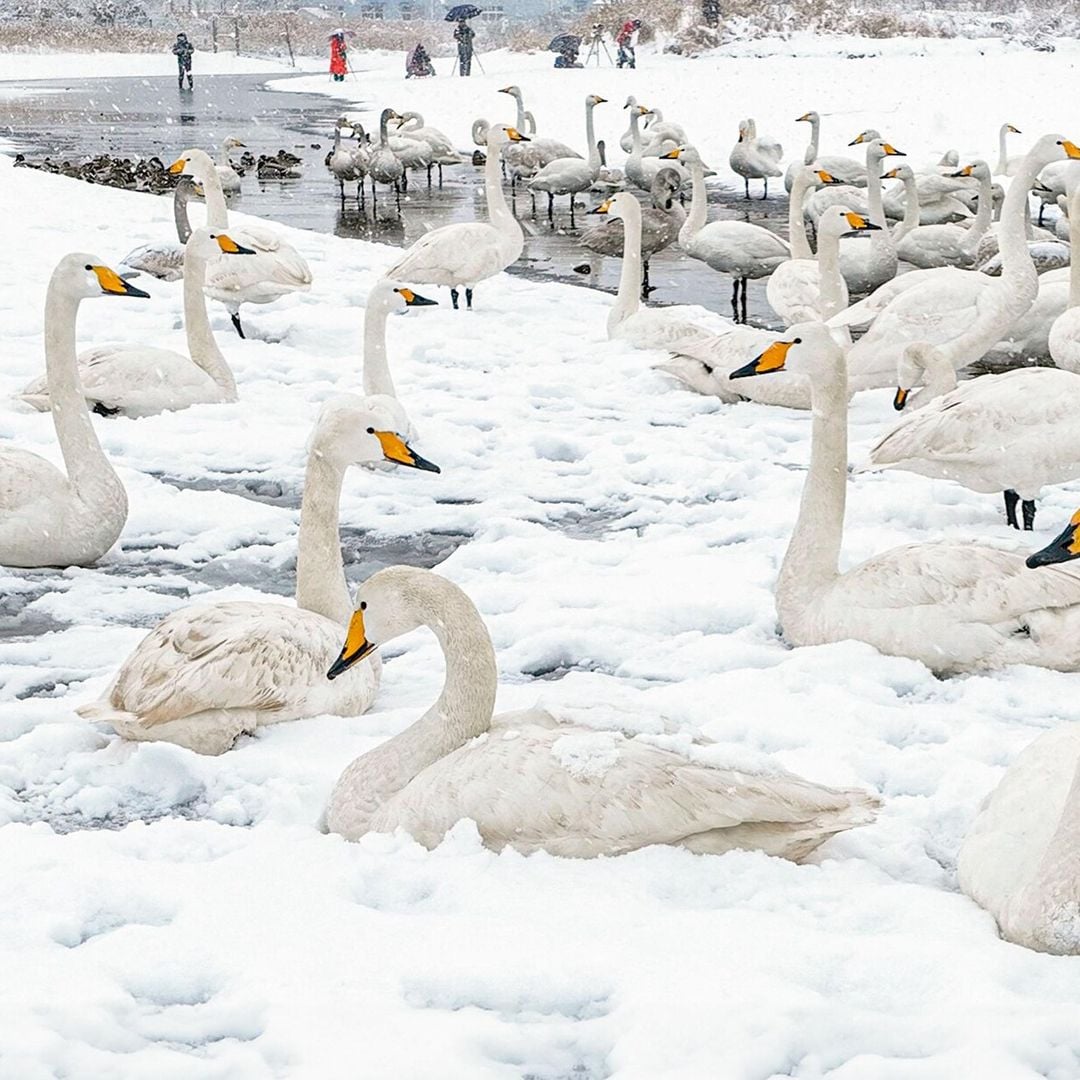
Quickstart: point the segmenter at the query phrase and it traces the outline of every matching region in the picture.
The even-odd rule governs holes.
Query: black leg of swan
[[[443,183],[443,167],[441,162],[437,164],[439,181],[438,180],[438,185],[441,190]]]
[[[1007,524],[1016,529],[1020,528],[1017,517],[1017,506],[1019,502],[1019,495],[1015,490],[1009,489],[1004,491],[1004,501],[1006,514]]]
[[[398,216],[400,219],[401,213],[401,187],[395,182],[395,193]]]
[[[747,297],[748,279],[743,278],[741,288],[741,323],[747,324]]]
[[[750,199],[748,178],[744,178],[745,197],[748,201]]]
[[[768,180],[767,176],[764,180],[764,192],[762,197],[762,201],[763,200],[767,199],[768,195]]]
[[[733,313],[733,320],[737,323],[739,320],[738,303],[739,281],[736,277],[733,281],[733,289],[731,302]]]
[[[1024,531],[1032,531],[1034,523],[1036,508],[1035,500],[1023,500],[1021,504],[1022,512],[1023,527]]]
[[[575,220],[575,215],[574,196],[572,193],[569,197],[570,207],[570,222],[572,230],[576,227]]]
[[[468,310],[472,310],[473,289],[471,287],[467,287],[465,291],[467,308]]]
[[[649,262],[646,258],[643,263],[642,293],[641,291],[642,300],[647,300],[651,291],[649,279]]]
[[[554,205],[554,195],[550,192],[548,193],[549,203],[548,214],[550,226],[554,227],[553,213]]]
[[[238,312],[236,312],[231,314],[231,321],[236,331],[240,338],[245,339],[246,336],[243,330]]]
[[[450,291],[453,309],[458,311],[459,305],[459,292],[456,288],[452,287]]]

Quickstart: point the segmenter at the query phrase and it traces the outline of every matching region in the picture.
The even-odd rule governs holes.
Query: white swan
[[[961,846],[957,866],[959,888],[994,917],[1003,939],[1034,950],[1067,956],[1080,952],[1080,726],[1074,722],[1046,732],[1020,753],[978,814]],[[1074,536],[1080,515],[1068,532]]]
[[[1070,262],[1068,303],[1065,311],[1055,319],[1048,336],[1048,351],[1058,367],[1080,375],[1080,182],[1074,189],[1070,198],[1068,218],[1071,250],[1077,253],[1076,261]]]
[[[405,170],[402,161],[392,148],[388,131],[389,121],[398,119],[398,114],[391,108],[382,109],[379,122],[379,143],[367,150],[367,173],[371,181],[373,215],[377,206],[377,183],[381,183],[394,189],[397,212],[400,217],[400,200],[401,186],[405,176]]]
[[[847,359],[854,389],[891,385],[903,350],[914,341],[941,346],[962,336],[969,346],[965,351],[953,350],[952,358],[959,368],[975,361],[1009,333],[1015,322],[1028,311],[1039,292],[1039,280],[1028,253],[1024,230],[1024,210],[1030,181],[1048,161],[1080,156],[1080,149],[1060,135],[1046,135],[1035,144],[1006,196],[999,231],[1004,267],[1001,278],[992,278],[973,270],[939,268],[917,271],[889,284],[890,301],[878,311],[868,332],[851,347]],[[830,320],[830,325],[854,325],[863,319],[856,306]],[[901,284],[916,274],[922,275],[914,283]]]
[[[394,280],[446,286],[450,288],[453,307],[458,308],[459,288],[465,286],[466,306],[471,310],[473,289],[476,284],[503,271],[520,257],[524,244],[522,229],[506,203],[499,177],[499,148],[508,141],[528,141],[515,128],[494,124],[488,131],[485,171],[485,188],[490,222],[455,223],[431,230],[417,240],[384,275]]]
[[[746,322],[747,280],[768,276],[779,265],[791,257],[791,250],[787,242],[767,228],[740,221],[728,220],[707,223],[707,197],[704,180],[704,167],[698,151],[692,147],[681,147],[662,155],[659,162],[679,158],[691,172],[692,196],[690,210],[679,234],[679,246],[691,257],[705,262],[713,269],[730,275],[733,280],[732,306],[736,321],[740,321],[739,295],[741,286],[741,321]]]
[[[365,397],[386,412],[392,422],[392,429],[408,441],[415,439],[415,429],[404,408],[397,397],[388,362],[386,339],[387,318],[391,311],[405,311],[412,307],[435,306],[436,301],[420,296],[407,287],[399,285],[384,277],[377,280],[369,292],[364,310],[362,383]]]
[[[898,263],[895,245],[882,206],[882,162],[886,156],[907,156],[887,142],[875,137],[866,144],[867,197],[868,217],[878,228],[867,243],[857,240],[841,241],[839,258],[840,268],[850,292],[858,294],[870,292],[896,275]]]
[[[440,188],[443,181],[442,168],[447,165],[461,164],[463,159],[446,135],[438,129],[425,124],[424,117],[415,110],[400,114],[397,124],[397,132],[400,136],[425,143],[431,152],[431,160],[428,166],[428,184],[431,184],[431,167],[437,165]]]
[[[624,227],[622,261],[618,294],[609,314],[607,326],[609,339],[621,339],[639,348],[672,348],[680,342],[698,338],[708,334],[707,330],[691,321],[686,308],[678,306],[642,309],[640,303],[642,272],[641,237],[642,227],[642,211],[637,198],[630,192],[619,192],[601,204],[597,211],[622,220]]]
[[[358,182],[358,199],[363,179],[351,150],[342,145],[342,130],[351,126],[348,119],[343,116],[335,120],[333,145],[326,159],[326,166],[339,184],[341,204],[344,210],[345,198],[345,182]]]
[[[128,270],[143,272],[160,280],[173,281],[182,278],[186,243],[192,232],[188,216],[187,204],[196,191],[196,185],[190,177],[180,177],[173,191],[173,206],[174,220],[178,242],[154,242],[137,247],[121,260],[120,270],[122,274]]]
[[[576,195],[589,189],[596,180],[600,171],[601,161],[595,137],[593,113],[595,106],[607,102],[604,98],[590,93],[585,99],[586,135],[587,139],[588,159],[583,161],[579,156],[554,159],[540,169],[528,182],[529,190],[546,192],[548,196],[548,218],[553,221],[554,196],[559,195],[569,195],[571,228],[575,227],[574,202]]]
[[[905,356],[911,379],[922,369],[930,392],[941,394],[899,423],[870,450],[871,469],[898,469],[934,478],[952,480],[973,491],[984,493],[1003,492],[1008,524],[1018,529],[1017,504],[1022,502],[1023,528],[1033,529],[1035,502],[1044,486],[1080,479],[1080,428],[1071,421],[1080,413],[1080,376],[1052,368],[1023,368],[957,383],[955,367],[946,348],[910,346]],[[900,372],[896,404],[902,408],[911,385]]]
[[[1022,163],[1024,155],[1009,157],[1006,138],[1010,134],[1021,134],[1022,132],[1010,123],[1003,123],[999,130],[999,152],[997,164],[993,175],[1006,176],[1014,176]]]
[[[974,264],[978,245],[991,223],[992,207],[991,174],[986,162],[978,161],[959,170],[955,175],[973,177],[979,181],[978,211],[974,220],[967,227],[955,224],[918,225],[895,236],[897,257],[913,266],[924,268],[952,265],[966,267]]]
[[[139,741],[168,741],[205,754],[222,754],[243,733],[252,733],[258,726],[326,714],[357,716],[370,706],[379,682],[379,668],[364,663],[340,683],[328,684],[324,671],[336,656],[351,607],[339,540],[338,505],[343,480],[349,466],[387,461],[437,473],[437,467],[417,456],[395,432],[385,429],[387,415],[355,395],[339,395],[323,405],[309,447],[298,539],[295,608],[276,602],[229,602],[193,605],[172,613],[147,635],[126,660],[102,698],[77,709],[84,718],[108,723],[124,738]]]
[[[435,634],[444,653],[446,674],[439,700],[409,728],[353,761],[336,782],[326,812],[326,828],[353,841],[369,832],[406,831],[425,847],[434,848],[461,818],[473,819],[486,846],[575,857],[611,856],[653,844],[673,844],[706,854],[746,848],[799,861],[835,833],[870,822],[880,801],[867,791],[826,788],[780,770],[749,773],[709,762],[707,744],[692,743],[685,754],[664,748],[648,738],[560,723],[553,714],[537,708],[493,716],[498,672],[491,640],[476,608],[460,588],[427,570],[395,566],[379,572],[360,587],[345,646],[328,674],[334,680],[378,647],[423,625]]]
[[[145,297],[149,295],[125,281],[94,256],[76,252],[61,259],[51,277],[46,296],[44,328],[45,361],[49,388],[54,402],[53,421],[66,469],[66,475],[40,456],[11,446],[0,447],[0,565],[13,567],[86,566],[101,558],[116,542],[127,519],[128,505],[126,493],[97,439],[77,375],[75,343],[77,309],[82,299],[106,295]]]
[[[833,176],[842,184],[865,188],[867,181],[865,165],[848,157],[827,155],[823,156],[819,155],[819,146],[821,122],[820,114],[815,111],[810,111],[797,118],[796,122],[808,122],[811,126],[811,136],[803,158],[802,166],[812,166]],[[800,166],[799,162],[793,162],[785,174],[785,188],[791,193]]]
[[[744,178],[745,196],[749,200],[749,179],[762,179],[764,183],[763,200],[768,194],[768,178],[783,175],[778,163],[782,157],[782,147],[773,140],[757,136],[755,120],[751,119],[740,121],[738,139],[729,156],[729,164],[733,172]]]
[[[838,206],[830,208],[818,223],[818,251],[816,257],[809,247],[802,216],[801,201],[803,194],[821,174],[804,166],[792,187],[789,218],[792,258],[777,267],[767,281],[766,295],[770,305],[787,325],[819,318],[829,318],[848,307],[848,289],[839,268],[839,243],[842,236],[879,228],[862,216]]]
[[[582,157],[578,153],[566,144],[556,139],[535,135],[536,127],[532,115],[524,109],[523,96],[520,86],[510,85],[498,91],[514,98],[517,112],[514,128],[520,132],[529,134],[528,144],[510,144],[502,146],[502,155],[509,167],[520,156],[525,156],[534,170],[542,167],[557,159]]]
[[[232,164],[229,158],[229,151],[234,148],[246,147],[245,143],[234,137],[230,136],[225,139],[221,145],[215,168],[223,191],[226,195],[239,193],[242,187],[240,175]]]
[[[664,167],[674,167],[680,178],[680,186],[690,179],[688,171],[675,161],[670,154],[666,153],[657,157],[644,157],[644,147],[639,127],[640,118],[649,114],[649,110],[644,106],[640,106],[632,96],[627,99],[624,109],[629,109],[632,150],[625,163],[625,175],[636,187],[647,192],[651,191],[656,175]]]
[[[87,401],[95,411],[107,416],[119,413],[133,418],[188,408],[194,404],[230,402],[238,400],[234,376],[214,339],[209,322],[203,288],[208,262],[224,255],[255,255],[252,249],[240,247],[228,235],[201,228],[193,232],[186,246],[183,292],[184,320],[189,356],[146,344],[111,344],[92,347],[78,355],[78,375]],[[37,379],[24,388],[19,397],[43,412],[51,406],[47,379]]]
[[[974,544],[940,543],[906,545],[880,554],[843,573],[839,571],[847,482],[847,371],[843,352],[833,340],[825,324],[809,323],[793,328],[732,378],[759,376],[789,368],[803,371],[810,380],[813,398],[811,457],[798,515],[776,586],[777,610],[785,638],[794,645],[819,645],[852,639],[867,642],[885,654],[910,657],[938,672],[985,670],[1018,663],[1063,670],[1080,670],[1080,573],[1052,566],[1031,574],[1020,555]]]
[[[312,278],[308,264],[293,247],[282,240],[276,232],[260,224],[249,223],[229,231],[227,207],[213,162],[205,152],[197,149],[187,149],[169,168],[170,173],[190,175],[204,188],[207,205],[207,224],[210,229],[227,231],[239,245],[255,250],[256,257],[220,262],[207,267],[206,291],[209,296],[222,302],[228,310],[237,333],[244,338],[239,312],[243,303],[269,303],[291,293],[310,290]]]

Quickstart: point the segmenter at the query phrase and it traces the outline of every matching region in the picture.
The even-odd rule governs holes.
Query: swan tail
[[[39,412],[45,412],[50,410],[51,404],[50,398],[47,392],[41,393],[34,393],[29,392],[16,395],[16,399],[25,402]]]

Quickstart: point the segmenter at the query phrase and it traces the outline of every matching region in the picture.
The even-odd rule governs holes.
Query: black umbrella
[[[457,21],[470,19],[476,17],[482,13],[483,10],[471,4],[459,4],[450,9],[445,16],[445,21]]]
[[[553,38],[548,45],[548,51],[559,53],[580,50],[581,40],[579,36],[571,34],[560,34]]]

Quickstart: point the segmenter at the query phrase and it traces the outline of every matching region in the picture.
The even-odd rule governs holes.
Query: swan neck
[[[339,507],[344,469],[329,459],[319,448],[319,437],[316,431],[306,468],[298,540],[296,587],[295,599],[298,607],[321,615],[343,626],[348,624],[351,614],[351,606],[340,545],[339,524]]]
[[[455,586],[431,574],[419,592],[425,609],[422,624],[432,629],[444,654],[445,674],[442,692],[432,707],[410,727],[354,761],[344,772],[332,797],[328,826],[350,838],[367,832],[373,815],[424,770],[490,729],[497,688],[497,667],[490,637],[473,604]],[[338,798],[338,793],[348,792],[350,798]]]
[[[601,166],[600,156],[596,141],[594,129],[593,105],[590,101],[586,106],[586,132],[588,151],[588,163],[594,174],[598,173]]]
[[[867,195],[867,203],[871,222],[879,227],[882,231],[886,231],[887,227],[883,210],[881,173],[882,169],[882,159],[867,154],[867,178],[868,182]],[[872,240],[877,238],[876,233]]]
[[[208,227],[212,229],[228,229],[228,212],[221,181],[216,168],[211,167],[202,182],[206,204],[206,222]]]
[[[820,306],[823,320],[827,320],[840,313],[846,305],[842,276],[839,263],[839,237],[831,232],[820,232],[817,256],[819,267]]]
[[[789,203],[789,240],[792,259],[813,259],[813,254],[806,231],[804,213],[806,195],[812,183],[801,168],[796,173],[790,194]]]
[[[389,367],[386,343],[386,326],[389,313],[389,306],[385,295],[369,297],[364,316],[364,349],[362,371],[363,390],[366,395],[385,395],[397,398]]]
[[[79,497],[95,499],[99,489],[123,489],[97,438],[78,376],[76,350],[76,323],[79,301],[60,287],[54,278],[49,285],[46,298],[44,339],[47,382],[50,396],[52,419],[70,483]]]
[[[640,212],[630,208],[628,213],[622,216],[624,237],[622,263],[617,298],[609,316],[608,325],[609,337],[620,324],[635,314],[639,309],[642,278],[641,253],[641,241],[642,229]]]
[[[905,202],[904,217],[894,233],[894,240],[898,240],[907,235],[919,225],[921,211],[916,180],[913,175],[903,177],[905,196]]]
[[[498,145],[493,146],[489,144],[485,167],[485,193],[490,223],[508,236],[520,237],[520,228],[507,203],[502,188],[500,174],[500,162],[501,158]]]
[[[208,316],[205,296],[203,289],[205,282],[206,260],[195,254],[190,244],[185,248],[184,265],[183,298],[184,322],[189,354],[193,362],[205,372],[225,395],[235,401],[237,390],[234,377],[214,338]]]
[[[695,163],[690,165],[692,188],[690,209],[679,235],[680,245],[684,246],[692,241],[705,225],[707,216],[707,197],[704,179],[704,169],[702,164]]]
[[[996,172],[999,176],[1006,174],[1008,167],[1007,142],[1007,125],[1002,125],[999,131],[999,157]]]
[[[991,224],[993,197],[991,177],[985,176],[980,178],[976,217],[969,228],[965,244],[965,250],[969,249],[973,252]]]
[[[185,246],[192,232],[187,204],[189,199],[188,191],[186,185],[178,185],[174,190],[173,203],[174,221],[179,243]]]
[[[825,372],[811,380],[812,423],[810,464],[802,494],[797,521],[784,558],[777,585],[777,605],[782,625],[811,613],[818,594],[837,578],[846,499],[847,447],[847,379],[845,357],[835,348],[835,360]]]
[[[811,134],[809,143],[806,151],[804,155],[804,165],[811,165],[817,159],[819,152],[820,122],[820,118],[815,118],[810,121],[811,127]]]
[[[999,230],[999,245],[1002,264],[1001,282],[1008,283],[1008,288],[1003,291],[1004,301],[1017,316],[1025,312],[1034,300],[1038,290],[1038,276],[1029,252],[1025,232],[1025,216],[1028,211],[1028,194],[1041,167],[1038,160],[1028,154],[1010,185],[1003,204]]]

